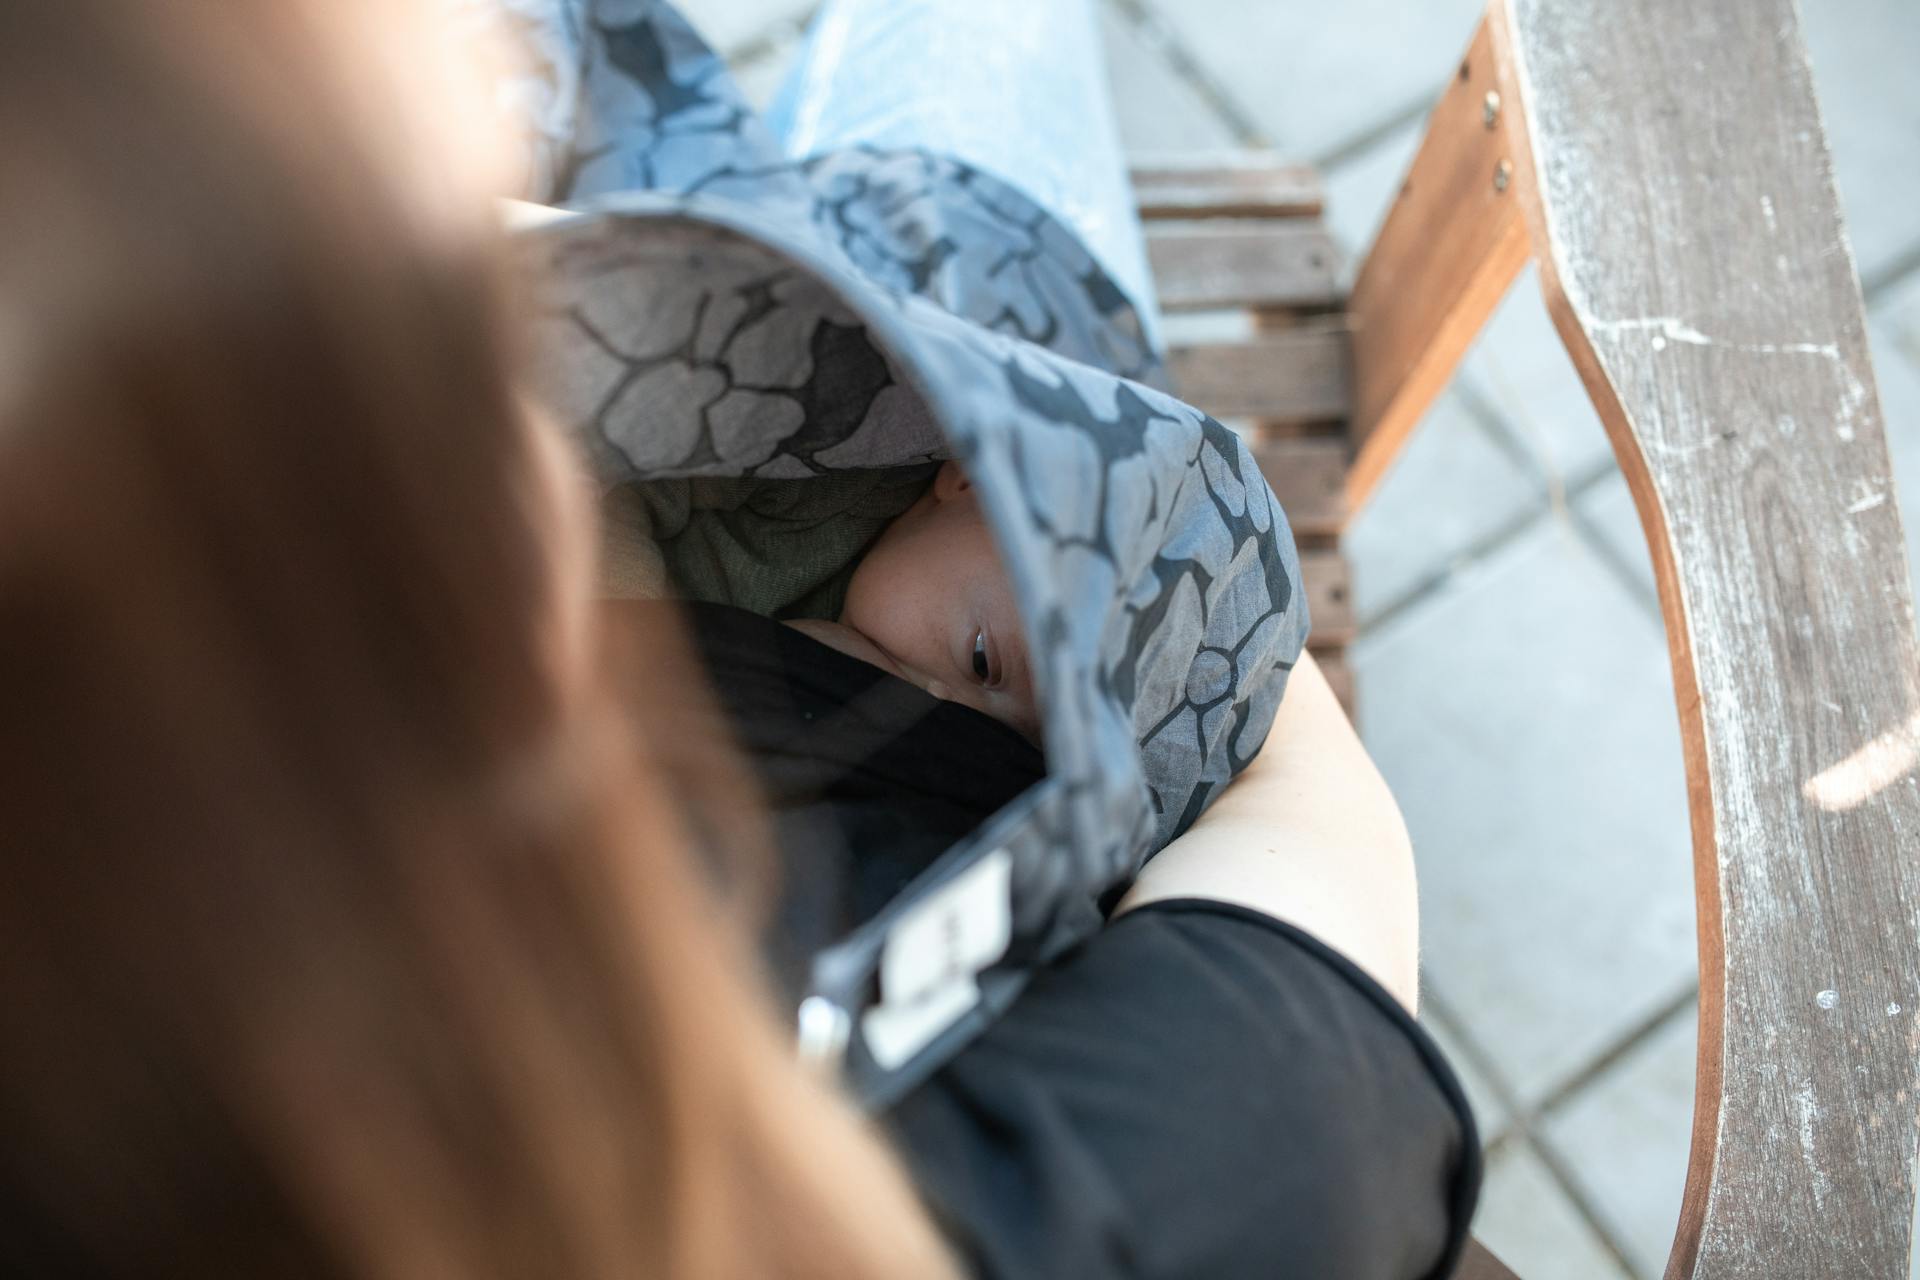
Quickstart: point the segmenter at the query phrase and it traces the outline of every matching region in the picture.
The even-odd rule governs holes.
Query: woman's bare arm
[[[1291,923],[1345,954],[1412,1010],[1417,1004],[1418,944],[1417,894],[1410,841],[1396,803],[1310,654],[1302,654],[1263,750],[1191,828],[1150,861],[1117,909],[1121,912],[1166,898],[1201,898],[1238,904]]]

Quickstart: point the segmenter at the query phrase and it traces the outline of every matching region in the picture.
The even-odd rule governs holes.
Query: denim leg
[[[1145,250],[1113,113],[1093,0],[825,0],[765,118],[786,154],[796,159],[861,144],[885,148],[917,147],[958,158],[1011,184],[1060,218],[1079,237],[1139,310],[1149,341],[1158,348],[1158,319]]]

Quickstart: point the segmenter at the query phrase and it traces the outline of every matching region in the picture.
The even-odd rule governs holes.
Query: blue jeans
[[[1159,324],[1145,248],[1111,106],[1094,0],[825,0],[765,120],[790,158],[864,144],[885,148],[918,147],[957,158],[1010,183],[1058,217],[1073,230],[1138,309],[1147,339],[1159,348]]]

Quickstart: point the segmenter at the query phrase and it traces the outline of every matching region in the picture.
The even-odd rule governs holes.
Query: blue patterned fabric
[[[1004,1008],[1036,965],[1099,927],[1098,902],[1192,820],[1263,742],[1309,626],[1295,548],[1284,514],[1238,435],[1161,390],[1165,373],[1129,299],[1059,220],[998,178],[953,159],[915,150],[856,149],[795,162],[784,159],[711,52],[671,7],[653,0],[491,0],[483,7],[518,40],[527,74],[501,92],[532,177],[527,196],[574,212],[516,234],[538,287],[539,385],[548,405],[576,430],[606,483],[656,483],[703,475],[785,479],[958,457],[974,480],[1015,588],[1038,686],[1049,776],[815,965],[815,993],[855,1014],[873,1000],[876,959],[897,916],[994,849],[1012,856],[1013,946],[980,980],[981,1002],[904,1069],[882,1071],[854,1035],[847,1062],[857,1087],[873,1102],[896,1096]]]

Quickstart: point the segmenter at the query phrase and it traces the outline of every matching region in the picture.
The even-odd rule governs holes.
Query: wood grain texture
[[[1215,219],[1198,222],[1157,222],[1147,224],[1147,249],[1163,311],[1251,307],[1330,308],[1344,301],[1339,282],[1341,259],[1338,248],[1323,227],[1311,220],[1246,221]]]
[[[1139,212],[1142,219],[1209,217],[1318,217],[1324,205],[1324,189],[1318,171],[1310,166],[1285,163],[1272,153],[1257,151],[1137,156],[1131,174]]]
[[[1489,123],[1486,97],[1497,85],[1489,34],[1484,22],[1428,120],[1426,135],[1355,282],[1349,307],[1353,333],[1355,465],[1349,480],[1349,504],[1357,510],[1381,478],[1528,257],[1526,229],[1510,183],[1495,180],[1501,165],[1511,161],[1505,111],[1497,111]]]
[[[1492,0],[1510,110],[1522,111],[1519,181],[1551,311],[1608,429],[1648,534],[1671,651],[1691,804],[1701,956],[1700,1046],[1691,1163],[1668,1277],[1906,1277],[1909,1262],[1920,974],[1915,855],[1920,852],[1920,672],[1905,554],[1855,277],[1793,0],[1678,5],[1660,0]]]
[[[1322,323],[1275,332],[1259,332],[1247,341],[1172,346],[1168,354],[1169,371],[1182,398],[1216,417],[1243,417],[1275,422],[1346,419],[1350,409],[1349,337],[1343,325]]]

